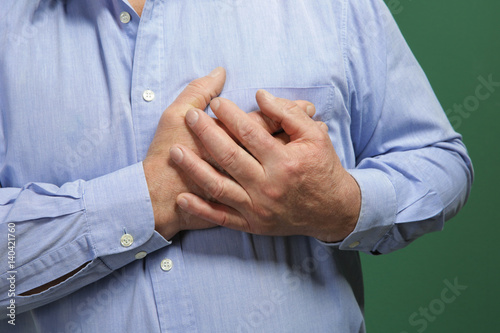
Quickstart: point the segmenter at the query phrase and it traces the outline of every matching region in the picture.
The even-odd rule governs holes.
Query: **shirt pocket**
[[[275,96],[292,100],[306,100],[314,104],[316,108],[316,112],[313,118],[315,120],[325,122],[329,129],[329,136],[342,163],[346,168],[350,168],[354,167],[355,160],[350,135],[350,127],[351,119],[343,101],[340,93],[336,87],[332,85],[320,85],[322,86],[299,87],[261,87]],[[223,91],[219,96],[230,100],[236,104],[239,108],[248,113],[259,109],[255,98],[256,92],[261,88],[242,88]],[[206,111],[210,116],[215,117],[213,112],[209,106]]]

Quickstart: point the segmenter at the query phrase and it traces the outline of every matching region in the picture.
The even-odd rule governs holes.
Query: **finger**
[[[259,110],[248,113],[249,117],[263,127],[268,133],[273,134],[281,130],[282,130],[280,122],[275,121],[267,116]],[[315,108],[314,104],[304,100],[296,100],[295,103],[303,110],[307,113],[309,117],[313,117],[315,113]]]
[[[329,130],[329,129],[326,123],[319,121],[317,121],[317,123],[321,130],[327,134],[328,134]]]
[[[231,101],[223,98],[216,98],[210,104],[213,111],[217,117],[236,138],[261,164],[265,164],[267,160],[274,158],[279,154],[282,147],[264,128],[250,118],[247,114]]]
[[[304,111],[305,111],[307,115],[311,118],[315,115],[316,111],[316,109],[314,104],[308,101],[302,100],[295,100],[294,102]]]
[[[202,143],[207,151],[217,163],[239,183],[242,185],[252,183],[260,178],[263,173],[263,169],[259,162],[229,137],[225,131],[212,120],[213,119],[201,110],[192,109],[187,112],[186,117],[186,121],[188,125]]]
[[[181,193],[177,198],[177,203],[182,210],[199,218],[223,227],[241,231],[250,232],[250,228],[248,222],[241,215],[238,211],[231,207],[225,205],[204,200],[194,194],[188,193]]]
[[[264,90],[259,90],[256,95],[257,102],[262,112],[275,121],[281,124],[281,126],[286,133],[290,136],[291,141],[294,141],[300,138],[308,138],[312,139],[317,131],[317,127],[314,122],[296,103],[286,99],[281,98],[277,98]],[[309,106],[310,110],[313,106]]]
[[[172,105],[176,107],[182,107],[183,110],[187,110],[192,108],[205,109],[212,99],[219,95],[223,88],[226,78],[226,73],[223,67],[217,67],[209,75],[191,81],[175,100]]]
[[[209,222],[194,215],[190,214],[179,207],[175,207],[175,211],[178,216],[179,216],[181,225],[181,230],[188,230],[203,229],[216,227],[217,225]]]
[[[210,200],[215,199],[215,200],[233,207],[239,207],[248,201],[248,194],[242,187],[233,180],[217,171],[209,164],[189,149],[181,145],[174,145],[170,150],[170,157],[185,173],[189,177],[201,188],[206,198]]]
[[[285,132],[281,132],[274,135],[274,138],[280,142],[284,145],[288,144],[290,142],[290,138]]]

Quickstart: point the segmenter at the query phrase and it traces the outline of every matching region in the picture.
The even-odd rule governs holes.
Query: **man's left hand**
[[[169,153],[176,164],[217,202],[207,201],[191,193],[181,193],[177,198],[177,204],[186,212],[221,226],[254,234],[283,236],[292,235],[307,235],[326,242],[341,241],[354,230],[360,211],[361,197],[359,186],[354,179],[342,166],[329,137],[326,124],[312,120],[295,102],[275,97],[261,89],[255,97],[262,112],[280,125],[291,140],[287,143],[276,139],[229,100],[218,98],[211,101],[211,108],[218,118],[244,147],[239,145],[201,110],[190,110],[186,115],[186,122],[214,159],[230,176],[222,174],[183,145],[174,145]]]

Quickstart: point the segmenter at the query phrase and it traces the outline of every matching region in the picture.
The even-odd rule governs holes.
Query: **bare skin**
[[[201,143],[186,124],[185,117],[188,110],[195,108],[204,109],[212,99],[221,93],[226,76],[224,68],[217,68],[208,76],[192,81],[170,106],[165,110],[159,122],[156,132],[145,159],[143,165],[152,203],[155,221],[155,229],[167,239],[170,239],[181,230],[211,228],[217,226],[202,219],[183,212],[176,204],[176,199],[179,194],[185,192],[192,192],[198,194],[205,199],[211,199],[210,195],[201,189],[183,173],[181,169],[171,161],[169,149],[175,144],[181,144],[211,163],[215,163]],[[274,133],[280,129],[280,124],[257,111],[249,113],[249,117],[268,133]],[[42,292],[74,275],[88,264],[87,262],[75,270],[48,283],[23,293],[24,297]],[[314,106],[308,101],[294,101],[308,112],[309,117],[314,115]],[[214,119],[210,118],[212,123],[226,133],[227,130],[223,124]],[[282,133],[275,137],[283,142],[289,141],[286,134]],[[234,140],[235,138],[229,133]]]
[[[185,212],[176,205],[176,198],[180,193],[193,192],[206,199],[212,200],[213,198],[210,193],[201,188],[170,159],[170,149],[175,144],[180,144],[189,149],[207,163],[215,165],[214,161],[186,123],[185,116],[190,109],[205,109],[212,99],[219,95],[225,82],[225,69],[217,68],[210,75],[192,81],[170,106],[165,110],[159,122],[158,127],[143,164],[154,213],[155,223],[155,228],[165,239],[170,239],[181,230],[187,230],[208,228],[216,226],[203,219]],[[270,135],[280,129],[280,125],[260,112],[251,112],[248,117]],[[221,130],[236,144],[233,136],[229,135],[223,124],[219,121],[207,116],[207,121]],[[309,109],[309,116],[313,115],[315,111],[313,105],[306,101],[296,101],[304,110]]]
[[[160,121],[157,132],[143,164],[153,205],[156,230],[169,239],[181,230],[206,228],[217,225],[259,234],[283,235],[300,234],[312,236],[327,241],[338,241],[344,239],[354,228],[358,219],[361,202],[360,189],[356,182],[342,167],[325,131],[320,131],[321,135],[317,136],[317,125],[310,119],[301,125],[297,122],[304,113],[298,105],[285,100],[266,100],[262,92],[259,104],[261,108],[267,104],[267,115],[278,123],[283,124],[286,134],[280,136],[286,144],[291,136],[293,144],[288,143],[289,155],[278,155],[275,146],[272,154],[281,158],[263,160],[258,157],[271,147],[269,140],[280,142],[268,134],[267,138],[260,137],[252,143],[254,133],[262,133],[263,129],[249,126],[237,127],[237,122],[248,123],[248,119],[242,116],[240,120],[222,120],[231,130],[225,137],[227,144],[216,147],[210,145],[210,141],[218,143],[217,136],[223,133],[220,124],[205,115],[201,124],[190,126],[211,154],[206,153],[199,141],[194,139],[183,123],[188,108],[204,109],[211,99],[220,93],[222,86],[209,88],[202,83],[195,83],[195,88],[208,89],[211,98],[196,96],[180,96],[165,112]],[[208,163],[200,164],[203,159],[215,164],[213,160],[217,161],[234,179],[219,173]],[[146,0],[128,0],[140,17]],[[235,149],[234,136],[250,150],[251,155]],[[309,165],[305,161],[318,161],[318,155],[326,159],[324,163]],[[174,153],[177,159],[168,159],[170,149],[175,142]],[[239,152],[237,158],[228,156],[228,152]],[[285,117],[282,110],[288,109],[293,112]],[[227,160],[241,168],[237,171],[232,165],[228,165]],[[233,191],[221,192],[221,186],[226,190],[229,186]],[[209,126],[215,132],[205,135]],[[256,166],[253,154],[262,165]],[[212,202],[214,197],[225,205]],[[268,112],[273,108],[282,112]],[[290,184],[293,179],[300,183]],[[260,170],[263,174],[255,175]]]
[[[129,0],[130,5],[131,5],[139,16],[141,16],[144,5],[146,1],[147,0]]]
[[[302,235],[311,236],[327,242],[341,241],[354,230],[359,216],[361,201],[360,189],[355,180],[342,166],[329,137],[326,124],[313,121],[295,102],[275,97],[262,90],[257,93],[257,101],[262,112],[270,118],[279,123],[290,139],[289,143],[283,144],[261,128],[231,101],[221,98],[214,99],[210,104],[217,117],[248,151],[239,146],[223,131],[211,123],[210,118],[200,110],[190,110],[186,115],[187,123],[214,159],[232,177],[227,177],[202,160],[187,147],[177,143],[171,150],[171,157],[198,185],[218,201],[207,201],[191,193],[183,193],[177,197],[177,204],[188,213],[224,227],[256,234],[284,236],[291,235]]]

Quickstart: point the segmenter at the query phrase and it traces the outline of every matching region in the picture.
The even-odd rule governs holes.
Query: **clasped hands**
[[[168,239],[181,230],[209,228],[217,225],[254,234],[283,236],[294,235],[307,235],[329,243],[343,240],[355,227],[359,214],[361,199],[359,187],[354,179],[342,166],[329,137],[326,124],[312,120],[314,105],[305,101],[293,101],[275,97],[263,90],[257,91],[256,98],[260,110],[247,114],[226,98],[218,98],[225,81],[225,71],[218,67],[208,76],[193,81],[165,111],[161,118],[154,138],[143,164],[155,215],[156,230]],[[217,119],[213,119],[203,111],[209,103]],[[284,132],[278,137],[272,135],[279,130]]]

